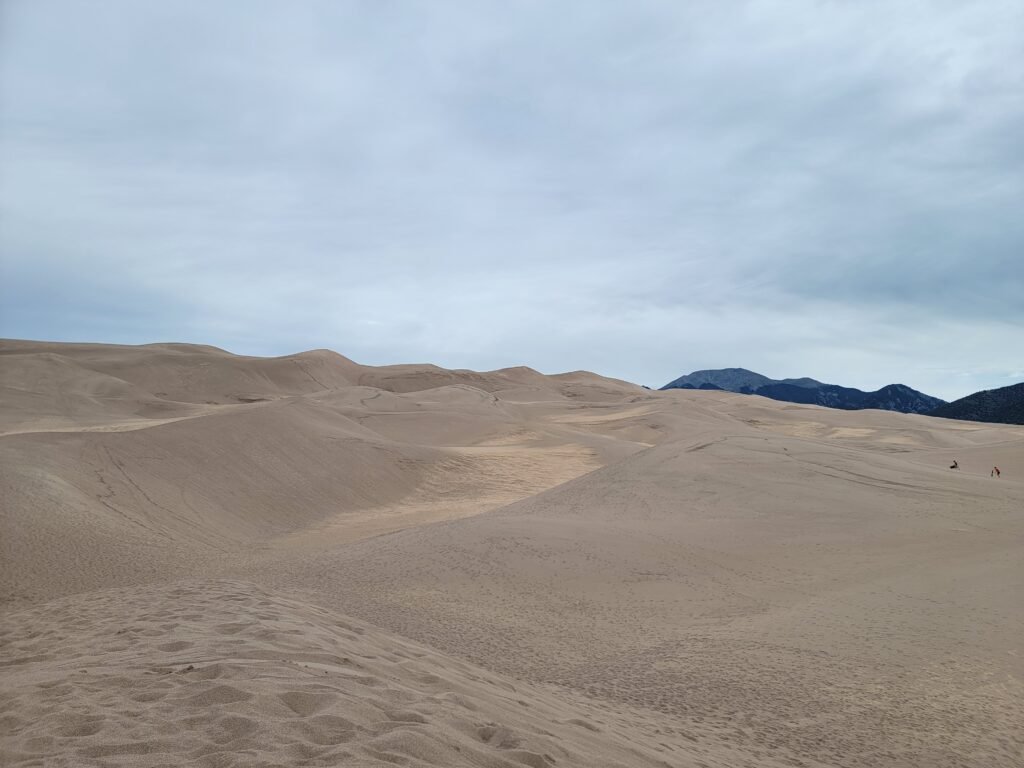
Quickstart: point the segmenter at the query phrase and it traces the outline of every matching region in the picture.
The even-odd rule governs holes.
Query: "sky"
[[[237,353],[275,356],[324,346],[365,364],[420,362],[481,370],[525,364],[547,373],[585,369],[655,387],[698,368],[745,367],[776,378],[805,376],[867,390],[898,382],[947,399],[1024,380],[1024,4],[1017,0],[703,2],[442,0],[345,2],[4,0],[0,5],[0,335],[13,338],[128,343],[179,341],[213,344]]]

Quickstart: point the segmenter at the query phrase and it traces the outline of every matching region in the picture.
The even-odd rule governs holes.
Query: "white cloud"
[[[549,370],[585,367],[656,386],[694,368],[742,365],[776,376],[806,376],[870,388],[896,380],[947,398],[1011,382],[1023,367],[1024,288],[1022,202],[1024,198],[1024,16],[1018,3],[795,3],[463,4],[91,3],[50,1],[4,5],[0,57],[0,256],[4,279],[2,329],[7,335],[116,341],[193,340],[261,354],[327,345],[366,363],[417,360],[480,368],[522,363]]]

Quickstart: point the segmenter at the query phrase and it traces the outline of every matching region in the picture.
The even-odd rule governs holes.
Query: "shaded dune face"
[[[584,372],[548,376],[524,367],[477,373],[419,364],[368,368],[325,349],[270,359],[236,356],[212,347],[172,344],[133,347],[0,341],[0,568],[3,764],[170,765],[662,765],[1017,766],[1022,760],[1024,625],[1024,429],[874,411],[833,411],[723,392],[654,391]]]

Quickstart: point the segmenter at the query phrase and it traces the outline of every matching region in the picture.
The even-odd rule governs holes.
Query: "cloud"
[[[656,386],[694,368],[742,365],[776,376],[804,375],[872,389],[895,379],[946,398],[1009,382],[1022,371],[1024,138],[1022,11],[1017,3],[664,3],[240,3],[49,2],[5,4],[0,47],[0,230],[2,331],[15,336],[118,341],[193,340],[266,355],[325,345],[367,363],[421,360],[476,369],[523,363],[547,370],[587,368]]]

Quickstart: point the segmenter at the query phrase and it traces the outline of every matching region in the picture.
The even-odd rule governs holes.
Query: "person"
[[[998,479],[1000,477],[1001,473],[998,467],[994,466],[992,471],[994,476]]]
[[[959,469],[958,461],[954,459],[952,464],[949,469]]]

